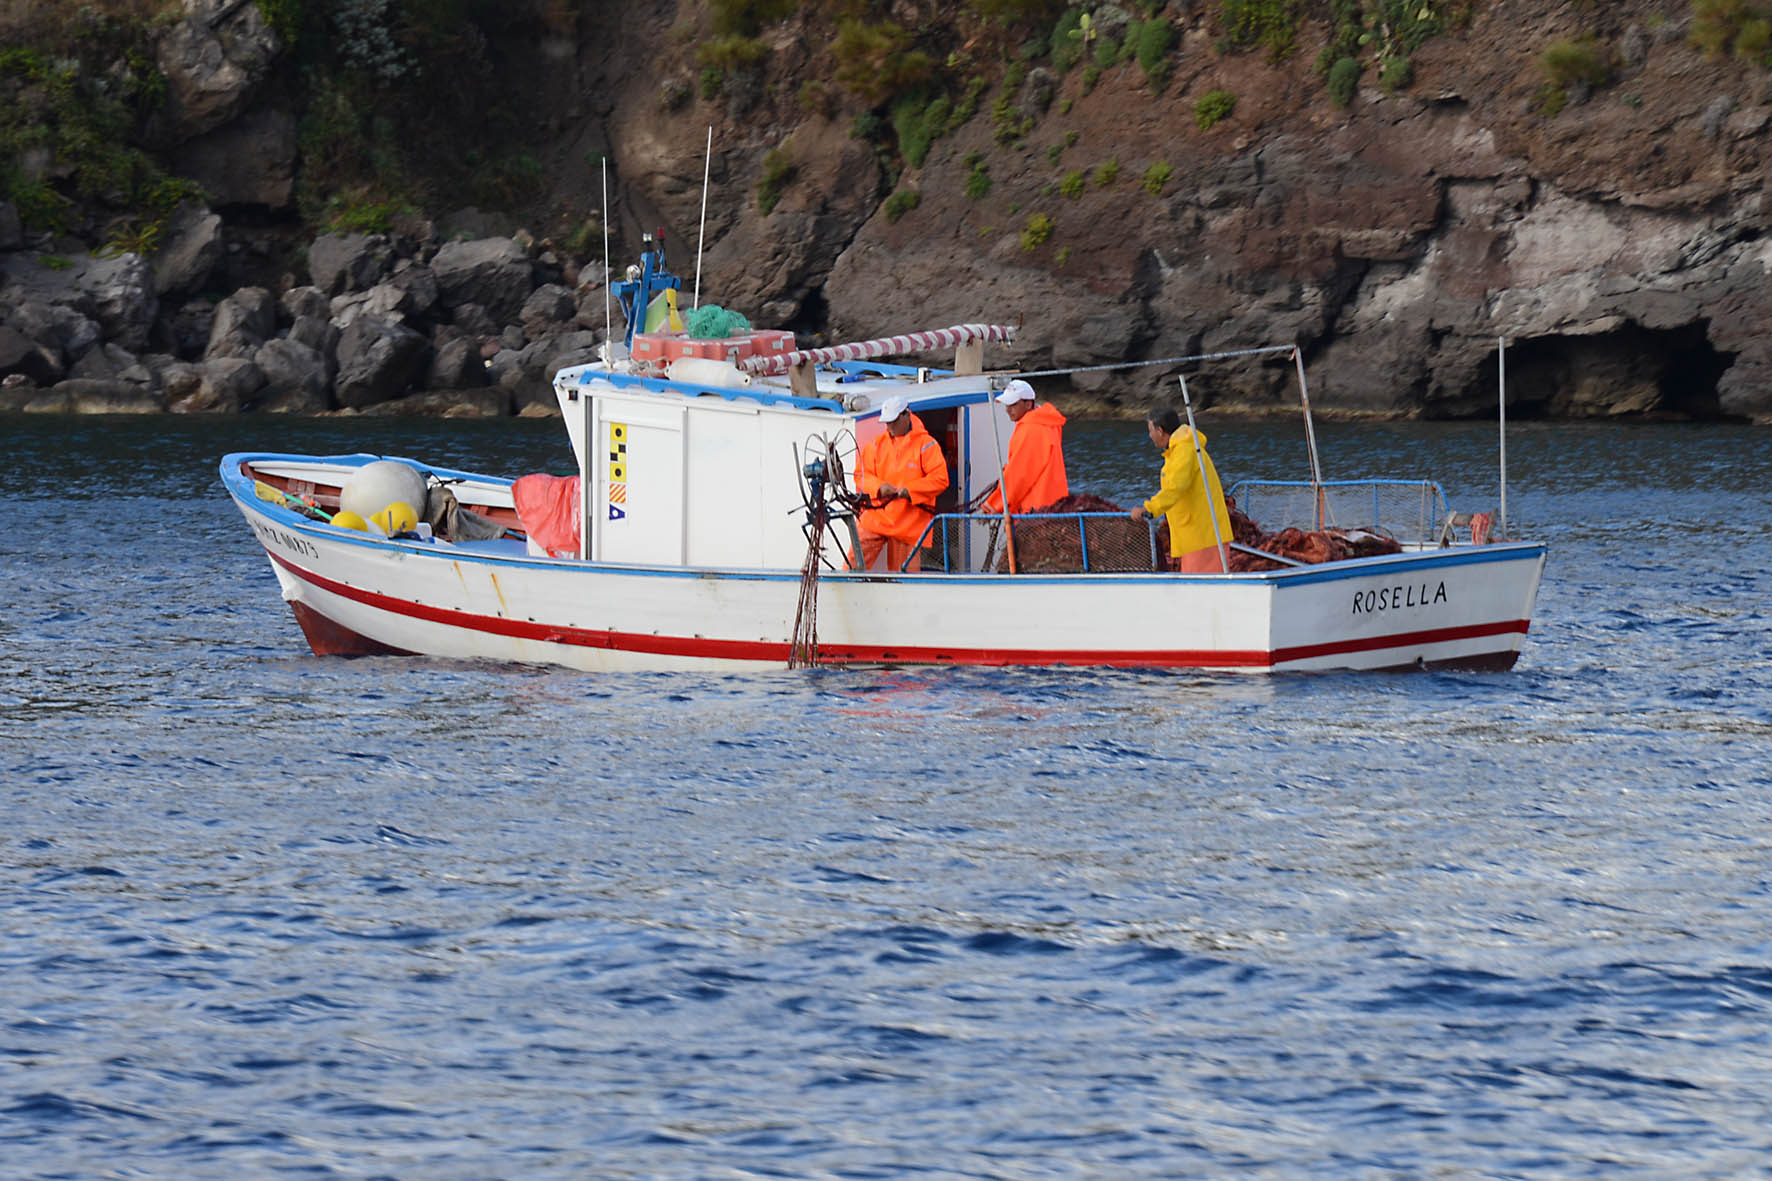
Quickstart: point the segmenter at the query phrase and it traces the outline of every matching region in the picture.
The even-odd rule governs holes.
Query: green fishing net
[[[686,318],[687,335],[693,339],[723,339],[733,336],[748,333],[751,327],[749,321],[739,313],[712,304],[699,307],[691,311]]]

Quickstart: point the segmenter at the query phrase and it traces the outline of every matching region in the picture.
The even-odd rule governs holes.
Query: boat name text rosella
[[[1408,608],[1430,605],[1448,601],[1445,583],[1441,581],[1433,592],[1430,600],[1428,584],[1424,582],[1419,586],[1420,594],[1418,598],[1415,586],[1392,586],[1356,591],[1353,597],[1351,614],[1373,614],[1396,608]]]

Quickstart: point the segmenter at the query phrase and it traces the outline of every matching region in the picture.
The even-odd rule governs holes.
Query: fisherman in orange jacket
[[[949,487],[949,473],[939,445],[910,410],[903,395],[888,396],[879,414],[886,431],[869,442],[860,452],[856,480],[858,491],[880,506],[864,510],[858,520],[862,569],[873,569],[884,548],[888,570],[919,570],[921,552],[916,547],[932,517],[937,496]]]
[[[1062,432],[1066,419],[1053,405],[1037,405],[1035,392],[1027,381],[1015,378],[994,399],[1003,405],[1014,426],[999,486],[991,492],[982,509],[995,513],[1003,512],[1003,496],[1006,491],[1010,514],[1026,513],[1049,506],[1069,495],[1062,445]]]

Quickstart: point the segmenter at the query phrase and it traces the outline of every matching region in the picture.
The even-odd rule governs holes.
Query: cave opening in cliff
[[[809,337],[823,338],[828,324],[828,307],[822,288],[809,291],[801,301],[798,312],[783,326],[795,333],[797,338],[804,340]]]
[[[1586,335],[1552,335],[1509,341],[1506,354],[1508,415],[1517,419],[1630,417],[1720,419],[1719,382],[1734,361],[1734,354],[1718,350],[1708,339],[1707,324],[1700,322],[1669,329],[1650,329],[1628,323],[1609,332]],[[1492,405],[1498,366],[1493,356],[1485,361],[1463,398],[1467,407],[1478,407],[1486,397]]]

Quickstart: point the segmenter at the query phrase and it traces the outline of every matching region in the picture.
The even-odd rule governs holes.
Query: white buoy
[[[398,502],[411,506],[421,520],[424,516],[427,498],[427,482],[424,474],[411,464],[394,460],[376,460],[358,469],[345,483],[340,492],[340,508],[372,521],[391,504]]]

